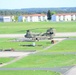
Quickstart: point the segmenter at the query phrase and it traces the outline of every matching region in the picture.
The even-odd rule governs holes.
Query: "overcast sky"
[[[51,7],[49,8],[54,7],[76,7],[76,0],[0,0],[0,9],[15,9],[28,8],[44,8]]]

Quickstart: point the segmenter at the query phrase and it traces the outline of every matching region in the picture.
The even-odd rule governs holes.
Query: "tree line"
[[[0,10],[0,15],[22,15],[27,14],[27,12],[18,10]]]
[[[76,7],[72,8],[33,8],[19,9],[8,9],[10,10],[6,9],[1,9],[0,11],[0,15],[19,15],[32,14],[43,14],[41,13],[46,14],[47,14],[48,10],[52,11],[50,12],[61,13],[76,13]]]

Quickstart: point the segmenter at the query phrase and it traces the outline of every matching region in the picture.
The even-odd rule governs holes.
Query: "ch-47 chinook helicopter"
[[[32,38],[32,40],[36,40],[47,39],[53,39],[53,38],[55,35],[55,29],[54,28],[50,28],[45,31],[47,32],[41,33],[34,33],[29,30],[26,31],[26,35],[23,37],[28,38],[30,38],[28,39]]]

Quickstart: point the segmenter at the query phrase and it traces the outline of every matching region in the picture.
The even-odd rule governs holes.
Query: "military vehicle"
[[[32,38],[32,40],[36,40],[45,39],[53,39],[53,38],[55,35],[56,30],[54,28],[50,28],[45,31],[47,32],[41,33],[34,33],[29,30],[26,31],[26,35],[23,37],[28,38],[30,38],[28,39]]]

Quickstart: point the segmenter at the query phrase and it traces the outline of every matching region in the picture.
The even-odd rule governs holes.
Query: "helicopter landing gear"
[[[53,40],[51,40],[51,44],[54,44],[56,42]]]

